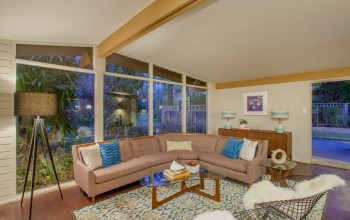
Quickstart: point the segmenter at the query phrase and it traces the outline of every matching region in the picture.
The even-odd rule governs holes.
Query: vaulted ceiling
[[[24,0],[0,0],[0,39],[5,39],[29,41],[80,44],[97,44],[124,24],[148,5],[154,0]]]
[[[226,82],[260,78],[288,74],[346,67],[350,67],[350,0],[249,0],[207,0],[204,4],[180,16],[147,34],[123,48],[119,52],[173,69],[189,73],[202,79],[214,82]],[[0,38],[30,41],[98,44],[105,38],[153,1],[151,0],[111,0],[97,1],[93,0],[57,1],[33,0],[28,1],[10,0],[1,0],[0,5]]]

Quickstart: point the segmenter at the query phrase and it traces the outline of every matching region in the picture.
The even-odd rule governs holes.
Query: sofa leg
[[[92,204],[95,204],[95,196],[91,197],[91,200]]]
[[[246,182],[247,191],[249,189],[251,184],[247,183]]]

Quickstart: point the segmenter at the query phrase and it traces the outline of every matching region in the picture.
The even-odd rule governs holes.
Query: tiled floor
[[[61,200],[59,193],[56,191],[34,197],[33,210],[33,214],[32,219],[59,220],[66,220],[73,219],[71,212],[75,210],[86,206],[90,204],[89,200],[80,193],[80,189],[76,186],[63,189],[64,200]],[[330,192],[324,217],[327,219],[350,219],[350,171],[322,166],[299,163],[296,169],[293,170],[293,174],[297,174],[308,175],[312,174],[317,175],[325,173],[332,173],[338,175],[346,181],[346,187]],[[29,199],[24,201],[23,207],[21,207],[19,202],[14,202],[6,204],[0,205],[0,220],[15,220],[28,219],[29,205]],[[140,186],[137,182],[107,193],[97,197],[97,202],[107,199],[125,191],[132,190]]]

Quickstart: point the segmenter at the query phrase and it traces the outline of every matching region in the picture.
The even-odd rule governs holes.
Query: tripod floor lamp
[[[57,115],[58,109],[58,100],[55,94],[38,93],[30,92],[15,92],[15,116],[37,116],[34,120],[30,147],[30,151],[28,161],[25,178],[21,201],[21,207],[22,205],[25,191],[27,183],[28,176],[30,168],[31,162],[33,160],[32,172],[31,189],[30,206],[29,219],[31,219],[32,212],[33,192],[35,184],[36,161],[37,161],[38,146],[40,131],[43,139],[44,146],[47,148],[52,166],[60,193],[62,200],[63,197],[59,183],[51,151],[47,133],[45,128],[44,121],[40,116],[48,116]]]

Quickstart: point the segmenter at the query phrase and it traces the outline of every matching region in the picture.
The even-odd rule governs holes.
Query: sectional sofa
[[[245,183],[247,187],[262,176],[267,171],[263,167],[259,166],[259,162],[267,157],[268,142],[265,140],[259,140],[255,157],[252,161],[247,161],[240,159],[233,160],[220,154],[225,145],[229,137],[217,135],[205,134],[180,134],[162,134],[154,136],[119,139],[122,162],[112,166],[95,170],[89,169],[83,162],[79,153],[79,148],[91,146],[96,143],[76,145],[72,146],[72,150],[74,173],[75,181],[86,194],[92,199],[93,204],[95,200],[95,196],[108,191],[139,180],[143,177],[163,170],[169,168],[172,161],[176,160],[182,163],[186,163],[191,160],[198,161],[201,166],[218,173],[223,173],[228,177]],[[191,141],[192,145],[193,151],[185,151],[181,150],[175,151],[167,151],[166,141]]]

